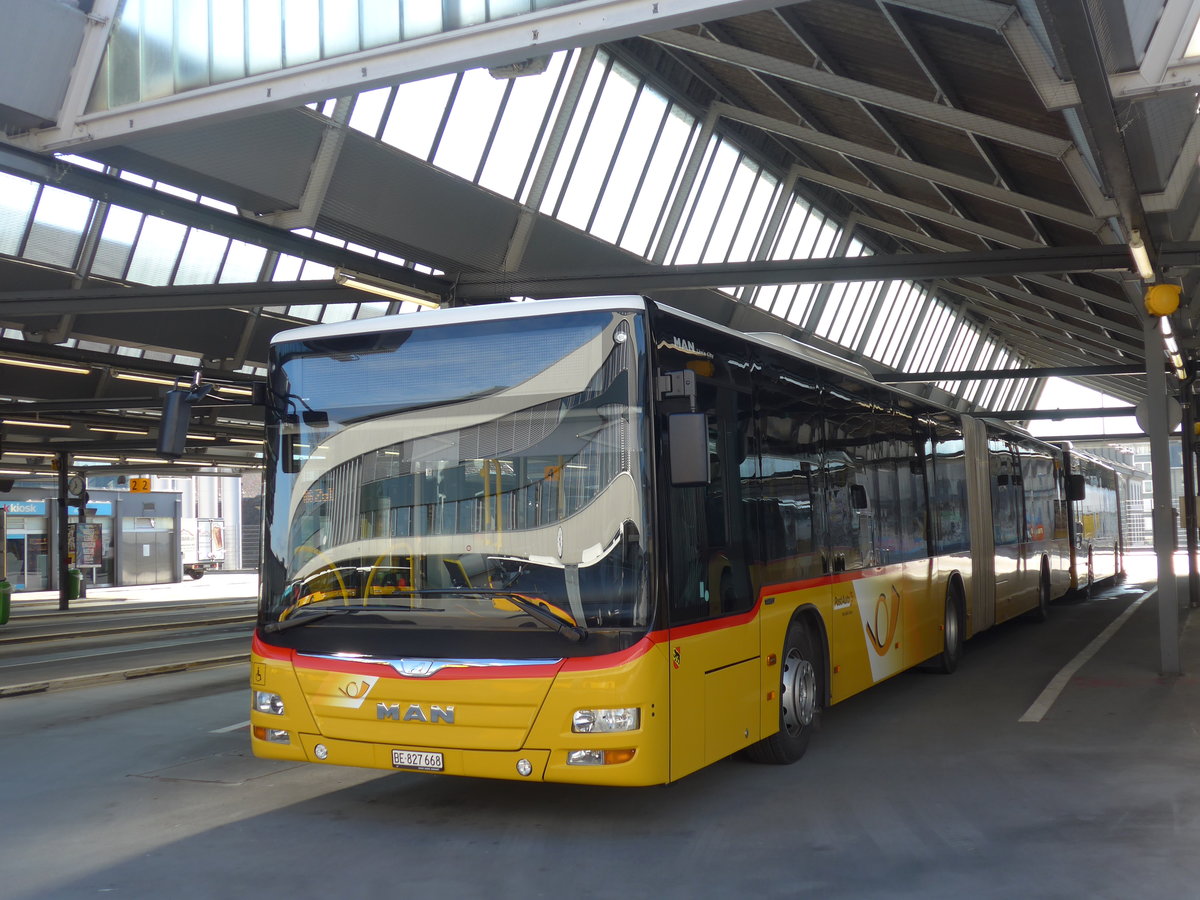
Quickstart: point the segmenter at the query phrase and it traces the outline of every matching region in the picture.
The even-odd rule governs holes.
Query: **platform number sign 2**
[[[134,477],[129,479],[129,490],[134,493],[147,493],[151,491],[151,479],[147,477],[144,478]]]

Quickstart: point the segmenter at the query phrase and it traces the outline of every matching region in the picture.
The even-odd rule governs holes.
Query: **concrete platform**
[[[81,610],[108,605],[127,603],[170,603],[225,599],[257,599],[259,588],[259,575],[254,572],[209,572],[198,580],[185,579],[177,583],[107,587],[87,587],[87,597],[70,601],[70,609]],[[13,615],[25,611],[42,611],[58,609],[59,591],[14,592],[11,599]]]

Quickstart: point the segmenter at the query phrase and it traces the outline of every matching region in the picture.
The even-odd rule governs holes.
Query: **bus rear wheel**
[[[753,762],[781,765],[794,763],[804,755],[813,732],[818,728],[824,695],[824,663],[819,643],[811,629],[798,622],[789,626],[780,662],[781,669],[779,694],[780,706],[779,731],[747,748],[746,754]]]

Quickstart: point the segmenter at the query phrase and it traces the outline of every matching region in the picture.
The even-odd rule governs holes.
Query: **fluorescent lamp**
[[[117,379],[175,387],[179,383],[175,379],[138,375],[130,373],[119,372],[114,375]]]
[[[150,433],[145,430],[129,429],[125,428],[94,426],[89,426],[89,430],[97,432],[127,435],[146,436]]]
[[[1174,373],[1180,381],[1185,381],[1187,377],[1183,359],[1168,316],[1163,315],[1159,319],[1160,326],[1167,355],[1174,369]]]
[[[7,425],[18,425],[22,426],[69,430],[72,427],[68,424],[18,419],[12,419],[6,418],[0,422]]]
[[[216,386],[215,390],[222,393],[228,393],[243,396],[253,396],[253,392],[251,389],[229,386]]]
[[[0,365],[12,366],[83,375],[90,374],[90,368],[69,365],[45,363],[19,359],[10,359],[0,358]]]
[[[1141,238],[1139,230],[1132,230],[1129,245],[1133,260],[1139,275],[1143,281],[1151,282],[1155,280],[1155,273],[1144,243]]]
[[[263,444],[263,439],[252,439],[238,438],[234,437],[229,439],[231,443],[259,446]]]
[[[429,308],[440,308],[442,299],[439,295],[365,274],[339,267],[334,271],[334,281],[341,285],[394,300],[414,303]]]

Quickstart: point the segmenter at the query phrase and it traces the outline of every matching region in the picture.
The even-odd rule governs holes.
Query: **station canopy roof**
[[[908,388],[967,410],[998,412],[1033,408],[1049,374],[1060,371],[1130,404],[1146,394],[1146,364],[1184,371],[1195,353],[1193,320],[1200,238],[1197,0],[840,0],[647,3],[630,0],[390,0],[10,0],[0,53],[0,474],[47,470],[47,455],[69,451],[77,463],[150,470],[163,390],[199,379],[216,387],[194,419],[185,466],[257,466],[262,411],[249,403],[272,334],[295,325],[424,310],[429,305],[637,292],[745,331],[776,330],[863,364],[882,380],[926,375]],[[1152,282],[1180,288],[1167,339],[1143,302]]]

